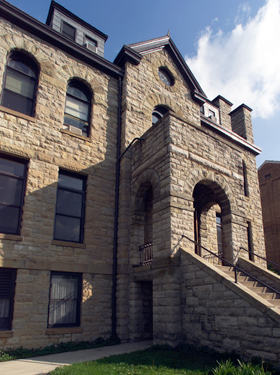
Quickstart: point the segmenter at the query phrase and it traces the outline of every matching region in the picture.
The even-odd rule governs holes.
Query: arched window
[[[69,131],[72,127],[80,129],[80,134],[85,136],[89,135],[90,107],[91,101],[91,94],[87,87],[78,81],[71,81],[68,85],[66,97],[64,124],[69,125]]]
[[[152,124],[155,125],[168,111],[169,110],[165,107],[161,106],[156,106],[153,111],[152,114]]]
[[[23,54],[19,53],[12,53],[9,58],[6,66],[6,70],[4,78],[3,90],[1,104],[3,106],[22,113],[30,116],[34,116],[35,108],[35,102],[37,87],[38,69],[34,61]]]

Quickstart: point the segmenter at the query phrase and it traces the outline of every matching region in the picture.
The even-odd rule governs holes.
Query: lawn
[[[79,363],[58,368],[51,373],[51,375],[147,375],[204,375],[208,374],[219,375],[261,375],[276,374],[279,372],[272,372],[272,365],[259,365],[245,364],[240,362],[236,356],[225,354],[220,354],[216,352],[205,349],[199,349],[189,346],[181,346],[174,349],[167,346],[160,347],[153,347],[145,350],[123,355],[113,356],[92,362]],[[268,366],[271,372],[266,371]],[[218,361],[221,365],[219,367]]]

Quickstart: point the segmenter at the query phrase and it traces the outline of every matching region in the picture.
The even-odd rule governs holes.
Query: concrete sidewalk
[[[36,357],[5,362],[0,362],[0,375],[32,375],[45,374],[60,366],[69,365],[76,362],[83,362],[96,360],[105,357],[142,350],[152,346],[153,345],[152,341],[143,341],[141,342],[121,344],[113,346],[109,346],[93,349],[82,350],[62,353],[38,357]]]

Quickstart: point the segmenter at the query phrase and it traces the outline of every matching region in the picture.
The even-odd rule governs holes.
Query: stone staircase
[[[260,297],[264,299],[276,307],[280,309],[280,284],[276,286],[266,280],[267,285],[272,287],[279,292],[279,295],[267,287],[265,287],[262,283],[247,275],[241,271],[237,271],[237,283],[244,286]],[[235,273],[233,267],[225,266],[215,266],[220,270],[229,276],[235,281]]]

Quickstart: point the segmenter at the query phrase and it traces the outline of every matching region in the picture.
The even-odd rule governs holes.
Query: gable
[[[150,40],[132,44],[123,47],[119,54],[117,56],[114,62],[116,64],[122,66],[128,61],[133,64],[138,65],[143,57],[143,56],[157,52],[162,50],[166,50],[170,56],[186,83],[190,88],[193,99],[201,104],[203,104],[207,98],[207,97],[177,48],[169,35],[162,37]]]

